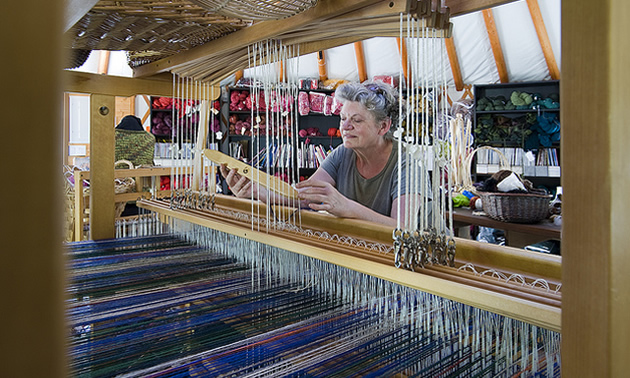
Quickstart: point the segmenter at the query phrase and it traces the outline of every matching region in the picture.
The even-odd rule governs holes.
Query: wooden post
[[[82,171],[74,171],[74,180],[75,184],[74,197],[74,241],[79,241],[83,240],[84,217],[84,213],[85,209],[84,207],[85,199],[83,189],[83,178]]]
[[[4,108],[3,117],[3,149],[5,183],[0,190],[3,198],[0,232],[2,262],[0,266],[0,297],[3,303],[0,318],[1,350],[0,357],[1,375],[7,377],[66,377],[66,351],[64,345],[69,332],[64,320],[64,261],[62,244],[64,232],[64,205],[61,159],[63,97],[60,82],[64,1],[57,0],[34,0],[26,4],[15,2],[3,3],[1,24],[3,57],[0,61],[0,70],[3,74],[0,98]]]
[[[581,0],[562,3],[562,71],[561,90],[563,217],[562,254],[562,377],[626,377],[630,371],[630,273],[630,202],[628,198],[630,179],[628,148],[630,129],[627,124],[628,113],[630,73],[627,68],[630,57],[630,41],[627,37],[627,26],[630,21],[630,4],[625,0],[611,0],[603,2]]]
[[[90,186],[90,235],[93,240],[113,238],[115,234],[114,219],[115,215],[114,202],[114,168],[115,130],[114,119],[115,97],[111,95],[91,95],[90,118],[91,123],[90,136],[90,169],[91,173]]]
[[[72,164],[71,163],[68,149],[70,136],[69,129],[69,111],[70,97],[68,93],[64,93],[63,98],[64,110],[63,117],[62,146],[64,146],[62,153],[62,159],[61,161],[62,165]]]

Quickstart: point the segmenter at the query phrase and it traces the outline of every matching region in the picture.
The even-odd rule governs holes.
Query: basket
[[[500,162],[500,169],[504,169],[508,170],[511,168],[508,160],[502,152],[498,149],[494,147],[488,146],[482,146],[477,148],[471,152],[466,156],[464,160],[463,165],[464,172],[468,173],[468,175],[464,175],[462,179],[462,191],[467,190],[476,193],[476,190],[473,184],[471,175],[472,173],[472,167],[473,159],[475,155],[478,151],[485,150],[489,150],[495,152],[499,156]]]
[[[549,204],[553,197],[552,195],[547,195],[520,193],[508,193],[480,192],[479,194],[482,200],[483,210],[492,218],[503,222],[520,223],[536,223],[548,217],[549,215]]]

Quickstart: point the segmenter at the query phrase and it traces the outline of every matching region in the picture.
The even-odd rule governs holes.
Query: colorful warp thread
[[[205,244],[217,243],[213,249],[173,236],[141,237],[69,244],[68,324],[71,328],[70,345],[71,372],[75,376],[103,377],[116,375],[162,377],[251,376],[390,376],[401,373],[410,376],[559,376],[559,334],[370,277],[339,267],[211,230],[180,224],[174,227],[184,231],[188,239],[205,238]],[[242,255],[254,256],[248,261],[230,255],[230,249],[244,246],[249,243],[249,251],[238,251]],[[289,261],[282,268],[279,260]]]

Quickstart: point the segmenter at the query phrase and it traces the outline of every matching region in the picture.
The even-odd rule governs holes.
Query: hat
[[[132,115],[128,115],[124,117],[116,127],[116,129],[123,130],[129,130],[144,131],[141,120],[137,117]]]

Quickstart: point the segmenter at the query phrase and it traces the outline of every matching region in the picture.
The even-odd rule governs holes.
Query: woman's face
[[[368,147],[382,139],[386,131],[383,123],[378,123],[374,118],[373,114],[360,103],[351,101],[346,101],[343,106],[340,113],[340,129],[344,146],[351,149]]]

